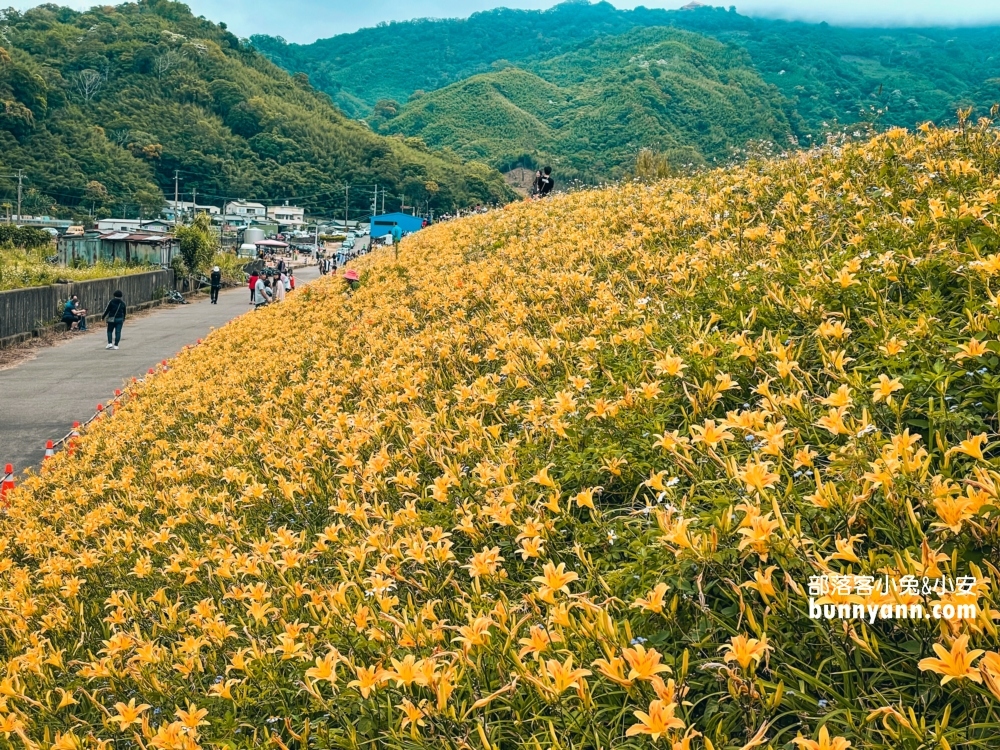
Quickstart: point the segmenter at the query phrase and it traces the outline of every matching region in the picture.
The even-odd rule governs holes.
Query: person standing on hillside
[[[126,305],[123,299],[123,292],[117,289],[108,303],[101,317],[107,322],[107,336],[108,342],[106,349],[118,350],[123,326],[126,318]]]
[[[402,228],[396,223],[392,228],[391,233],[394,251],[394,259],[398,262],[399,252],[399,245],[403,235]]]
[[[210,276],[210,284],[211,304],[218,304],[218,300],[221,284],[222,274],[219,266],[214,266]]]

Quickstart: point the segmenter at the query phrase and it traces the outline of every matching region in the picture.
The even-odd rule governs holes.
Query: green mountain
[[[304,45],[289,44],[279,37],[251,36],[252,44],[281,67],[308,75],[314,86],[330,94],[339,106],[353,116],[367,116],[380,99],[406,100],[413,92],[435,90],[478,73],[490,72],[492,64],[501,59],[515,64],[533,58],[555,57],[601,35],[617,35],[642,24],[643,13],[619,11],[607,3],[570,2],[546,11],[499,9],[477,13],[466,19],[422,20],[388,23]]]
[[[553,162],[562,179],[578,176],[588,180],[618,174],[634,161],[637,149],[648,146],[667,153],[675,163],[700,165],[727,157],[748,140],[786,141],[793,130],[783,97],[754,72],[746,55],[706,37],[673,29],[637,29],[619,36],[598,38],[577,50],[536,64],[533,72],[514,67],[475,76],[412,100],[398,115],[379,125],[383,131],[419,137],[431,146],[452,148],[463,158],[484,160],[503,169],[533,161]]]
[[[575,166],[590,164],[612,177],[630,148],[646,143],[692,148],[709,162],[736,145],[768,133],[782,144],[789,134],[805,144],[822,138],[832,129],[861,122],[912,127],[921,121],[950,121],[959,106],[974,106],[983,111],[1000,97],[1000,28],[863,29],[749,18],[728,9],[704,7],[675,11],[649,9],[619,10],[609,4],[574,1],[544,11],[496,10],[464,18],[386,24],[306,45],[288,44],[278,38],[253,36],[252,45],[284,68],[305,74],[350,114],[368,117],[378,130],[419,136],[431,143],[483,158],[502,168],[521,151]],[[649,48],[668,41],[693,49],[663,58]],[[528,81],[547,92],[540,102],[519,92]],[[669,36],[670,29],[695,33],[722,46],[712,47],[689,36]],[[549,117],[548,101],[567,104]],[[659,59],[679,60],[675,68],[656,64]],[[718,104],[726,93],[734,97],[729,108]],[[601,129],[618,131],[601,143]],[[707,101],[697,100],[694,93],[708,90]],[[743,102],[757,100],[749,113]]]
[[[402,199],[443,212],[462,205],[506,199],[511,195],[498,172],[482,164],[461,164],[454,156],[433,153],[421,142],[377,135],[365,124],[346,118],[324,93],[314,90],[303,76],[291,76],[220,26],[193,16],[185,5],[161,0],[145,0],[116,7],[104,6],[83,13],[47,4],[23,13],[4,10],[0,28],[0,203],[15,203],[16,179],[9,176],[22,169],[25,213],[150,213],[162,206],[164,193],[172,198],[176,173],[184,196],[197,189],[198,200],[220,203],[225,199],[292,200],[310,210],[344,213],[345,183],[386,188],[388,208]],[[350,191],[351,214],[362,214],[372,202],[371,189]]]

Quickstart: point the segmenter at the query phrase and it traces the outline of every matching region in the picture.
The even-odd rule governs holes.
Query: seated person
[[[71,330],[75,324],[78,330],[86,330],[86,310],[81,308],[80,309],[78,297],[74,295],[65,303],[61,320],[67,325],[67,330]]]

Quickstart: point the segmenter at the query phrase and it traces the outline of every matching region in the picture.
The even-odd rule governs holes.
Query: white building
[[[157,220],[144,220],[146,221],[123,219],[115,219],[111,218],[98,220],[97,225],[98,230],[102,232],[126,232],[135,233],[139,232],[154,233],[165,233],[170,231],[171,225],[165,221]]]
[[[267,208],[267,217],[281,226],[295,228],[305,224],[304,213],[304,209],[293,206],[289,206],[287,203],[282,206],[271,206]]]
[[[195,214],[206,213],[213,216],[220,214],[220,210],[217,206],[196,204],[192,202],[182,201],[176,201],[166,200],[167,208],[162,211],[162,215],[167,219],[172,221],[180,217],[190,217],[193,210]]]
[[[231,202],[225,204],[224,212],[227,216],[238,216],[246,218],[248,220],[256,219],[263,220],[267,218],[267,210],[264,204],[240,200]]]

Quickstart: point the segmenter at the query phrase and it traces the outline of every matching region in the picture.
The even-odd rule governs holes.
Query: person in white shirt
[[[270,292],[268,289],[263,276],[257,278],[257,280],[254,291],[254,303],[256,309],[266,304],[270,301]]]

